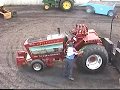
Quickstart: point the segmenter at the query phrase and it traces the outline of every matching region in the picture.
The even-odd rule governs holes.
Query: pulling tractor
[[[24,46],[27,49],[25,50],[17,51],[17,55],[16,60],[18,68],[19,67],[27,66],[26,65],[31,68],[35,71],[40,71],[47,67],[51,67],[54,65],[54,61],[57,60],[64,60],[66,53],[66,48],[69,42],[73,42],[75,47],[77,51],[83,51],[82,55],[78,56],[76,56],[76,63],[77,67],[87,72],[93,73],[101,71],[104,69],[108,61],[108,55],[107,51],[104,46],[102,42],[102,40],[98,35],[94,29],[88,29],[88,27],[86,25],[82,24],[76,24],[75,28],[69,32],[71,34],[62,34],[60,33],[60,29],[58,29],[59,33],[59,34],[48,35],[47,37],[43,38],[36,39],[34,38],[30,38],[26,40],[25,39]]]
[[[47,10],[48,10],[53,7],[58,8],[59,8],[64,11],[68,11],[72,9],[74,5],[74,0],[44,0],[42,1],[44,4],[44,9]]]

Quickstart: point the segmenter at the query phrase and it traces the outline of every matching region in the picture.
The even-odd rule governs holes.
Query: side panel
[[[32,60],[40,58],[39,59],[45,60],[47,58],[51,59],[52,57],[52,59],[57,58],[59,58],[63,56],[63,53],[60,52],[64,52],[60,50],[63,50],[63,46],[64,38],[52,39],[49,38],[49,40],[41,40],[30,42],[29,43],[27,39],[24,44],[24,45],[27,50],[27,51],[29,54]],[[33,50],[31,51],[35,51],[34,54],[30,51]],[[53,54],[52,51],[55,51]]]
[[[55,52],[63,50],[63,43],[58,43],[50,45],[38,46],[34,46],[29,48],[30,51],[34,54],[40,54],[38,55],[42,54],[55,53]]]

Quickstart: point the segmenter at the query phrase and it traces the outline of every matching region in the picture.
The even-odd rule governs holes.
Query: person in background
[[[73,81],[74,80],[73,75],[73,69],[75,61],[75,57],[76,55],[80,55],[84,52],[80,51],[82,52],[75,51],[77,50],[73,47],[73,43],[71,42],[69,42],[66,53],[65,64],[65,70],[64,71],[65,77],[69,78],[68,79]]]
[[[4,4],[0,3],[0,11],[3,12],[3,8],[4,10],[3,6],[3,5]]]

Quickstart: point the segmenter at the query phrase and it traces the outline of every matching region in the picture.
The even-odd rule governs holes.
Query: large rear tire
[[[105,67],[108,61],[108,54],[106,50],[103,46],[92,44],[91,45],[87,45],[82,48],[82,49],[84,52],[82,56],[77,58],[77,61],[76,59],[78,69],[81,69],[83,71],[84,70],[86,72],[93,73],[102,71]]]
[[[60,9],[62,9],[64,11],[68,11],[72,10],[72,9],[74,5],[74,4],[73,0],[61,0],[60,3]]]

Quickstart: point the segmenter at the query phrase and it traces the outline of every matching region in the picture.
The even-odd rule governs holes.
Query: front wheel
[[[91,45],[87,45],[82,48],[83,52],[84,50],[83,56],[79,57],[78,56],[77,63],[78,68],[80,68],[85,71],[92,73],[98,72],[102,71],[105,67],[107,63],[108,59],[108,54],[106,50],[103,46],[93,44]]]
[[[44,67],[45,66],[43,61],[41,60],[33,60],[31,63],[31,67],[33,70],[39,72],[37,71],[42,71],[42,70]]]
[[[44,4],[44,10],[49,10],[51,8],[50,5],[51,4]]]

